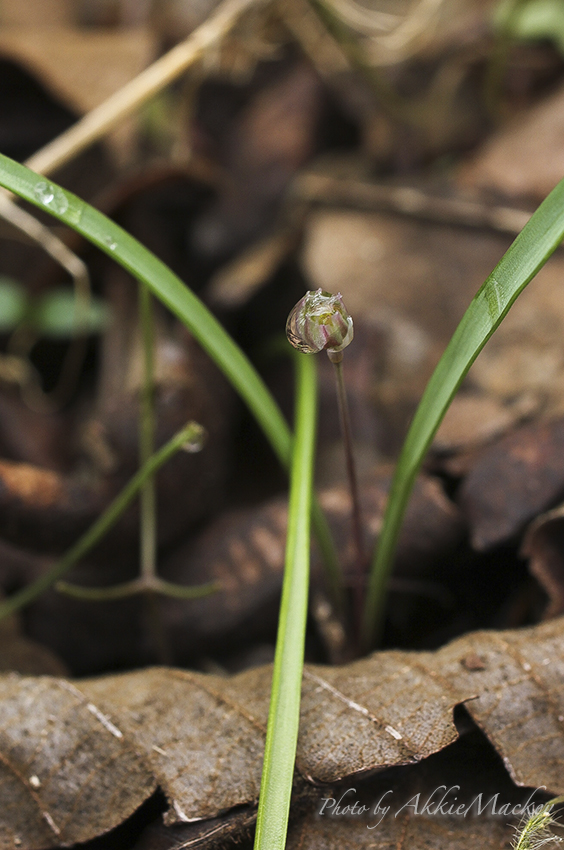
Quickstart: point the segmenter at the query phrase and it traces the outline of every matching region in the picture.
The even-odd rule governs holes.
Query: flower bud
[[[329,354],[342,351],[353,340],[353,320],[345,308],[341,294],[333,295],[321,289],[309,291],[295,306],[290,313],[286,325],[286,332],[288,339],[293,346],[304,353],[316,353],[326,349]]]

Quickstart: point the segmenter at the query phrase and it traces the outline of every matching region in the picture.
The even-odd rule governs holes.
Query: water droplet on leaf
[[[65,194],[61,189],[46,181],[40,181],[34,187],[34,194],[39,201],[55,213],[62,215],[67,211],[69,204],[68,200]]]

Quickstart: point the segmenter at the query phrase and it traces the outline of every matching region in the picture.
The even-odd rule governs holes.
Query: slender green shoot
[[[140,397],[139,420],[139,466],[143,467],[154,452],[154,342],[152,300],[149,290],[143,283],[138,284],[139,318],[143,356],[143,376]],[[157,517],[155,480],[152,475],[145,481],[140,493],[140,551],[141,575],[147,578],[153,578],[156,574],[157,544]]]
[[[386,590],[401,524],[413,485],[426,453],[448,407],[474,360],[497,328],[518,296],[546,262],[564,238],[564,179],[556,187],[541,204],[475,296],[463,317],[428,383],[411,425],[400,455],[391,489],[383,524],[371,572],[362,626],[362,642],[365,650],[370,649],[381,634]]]
[[[131,503],[147,480],[156,473],[159,468],[186,444],[192,444],[201,439],[202,427],[196,423],[189,423],[160,448],[135,475],[100,516],[61,559],[54,564],[47,572],[34,582],[0,603],[0,621],[33,601],[62,577],[103,538]],[[215,585],[207,584],[197,589],[189,587],[190,598],[196,595],[203,595],[218,590]],[[159,587],[168,587],[169,583],[159,580]]]
[[[312,498],[316,410],[317,405],[316,368],[314,358],[296,353],[297,371],[295,443],[291,468],[288,525],[285,567],[265,749],[254,850],[283,850],[285,845],[299,724],[299,717],[308,599],[310,544],[310,507]]]
[[[139,537],[140,541],[140,577],[137,585],[129,588],[129,593],[142,592],[143,598],[145,626],[154,646],[159,663],[165,665],[172,664],[173,656],[158,596],[157,557],[158,536],[157,523],[157,493],[155,476],[151,476],[146,481],[140,491]],[[155,409],[154,352],[154,329],[152,295],[144,283],[138,282],[138,308],[142,353],[142,382],[140,391],[138,421],[139,429],[139,466],[143,467],[155,451]],[[116,587],[110,589],[116,592]]]
[[[56,582],[55,587],[57,591],[74,598],[86,601],[104,601],[120,599],[139,594],[156,594],[182,600],[190,600],[202,598],[221,589],[220,585],[214,582],[193,586],[183,586],[166,581],[158,576],[148,577],[141,576],[132,580],[108,587],[85,587],[62,581]]]
[[[74,195],[5,156],[0,154],[0,185],[50,214],[79,233],[111,257],[140,281],[180,319],[228,379],[254,415],[282,464],[289,470],[291,457],[292,437],[290,430],[276,402],[246,356],[207,308],[173,272],[147,249],[114,222]],[[327,522],[318,504],[315,500],[312,509],[312,519],[333,594],[339,603],[342,583],[337,554]]]

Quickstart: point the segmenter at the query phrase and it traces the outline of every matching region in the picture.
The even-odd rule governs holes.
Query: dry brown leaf
[[[461,392],[452,401],[434,439],[433,448],[439,452],[453,452],[462,448],[467,451],[477,446],[482,446],[499,436],[532,412],[531,407],[534,403],[530,397],[524,396],[514,405],[505,404],[495,397],[481,392],[472,391],[467,393]]]
[[[272,668],[263,666],[228,679],[164,667],[73,683],[51,678],[3,677],[0,702],[0,746],[4,808],[0,818],[0,847],[12,847],[16,836],[30,849],[89,839],[118,824],[160,785],[169,800],[168,824],[213,817],[234,806],[255,802],[258,795]],[[512,778],[519,784],[562,792],[564,752],[564,621],[560,619],[530,629],[508,632],[485,632],[466,635],[434,653],[386,651],[341,668],[305,667],[301,728],[296,766],[303,780],[328,783],[380,767],[417,762],[453,742],[457,737],[452,708],[461,702],[501,755]],[[464,663],[475,655],[482,664]]]
[[[521,549],[521,556],[529,558],[529,569],[543,588],[548,598],[548,604],[544,614],[547,619],[561,615],[564,611],[564,568],[563,551],[564,509],[561,505],[553,510],[539,516],[528,528]]]
[[[18,62],[41,81],[43,85],[67,106],[80,114],[88,112],[137,76],[152,60],[156,51],[155,39],[149,30],[141,27],[96,31],[74,28],[54,14],[48,25],[30,9],[24,22],[20,19],[8,20],[15,25],[0,28],[0,55]],[[132,150],[137,123],[135,118],[125,120],[109,134],[107,139],[118,161],[126,159]],[[37,20],[39,25],[28,25],[31,20]]]
[[[470,525],[472,543],[475,548],[482,551],[504,542],[520,532],[524,526],[540,513],[555,504],[564,495],[564,463],[562,449],[564,442],[564,418],[559,418],[547,423],[537,422],[526,425],[508,434],[480,453],[474,461],[458,495],[459,504]]]
[[[166,621],[178,658],[183,660],[198,652],[209,653],[212,645],[236,644],[242,630],[245,635],[270,632],[276,619],[284,565],[284,547],[287,519],[287,500],[276,497],[260,507],[227,512],[209,525],[196,541],[178,547],[162,565],[162,575],[170,581],[186,585],[196,585],[215,580],[224,591],[192,602],[189,607],[178,601],[166,601]],[[416,483],[398,546],[395,575],[404,578],[428,578],[438,559],[447,559],[459,543],[464,531],[458,512],[444,494],[438,481],[428,476],[420,476]],[[346,567],[353,562],[354,553],[350,538],[351,504],[347,487],[340,485],[319,491],[320,502],[331,524],[341,563]],[[380,529],[391,478],[390,467],[378,467],[370,482],[364,483],[361,490],[361,503],[367,531],[367,548],[373,546]],[[319,560],[313,563],[316,580],[319,575]],[[409,604],[403,599],[403,611]]]
[[[500,850],[508,845],[508,831],[502,822],[492,822],[488,819],[440,818],[426,818],[390,817],[384,820],[377,833],[369,830],[367,823],[357,820],[318,819],[313,816],[304,820],[290,832],[287,850],[341,850],[345,847],[353,847],[357,850],[401,850],[406,847],[416,847],[420,850],[475,850],[478,846],[482,850]]]
[[[340,850],[346,846],[373,850],[400,850],[407,847],[426,848],[436,850],[472,850],[479,846],[484,850],[497,850],[507,846],[524,806],[542,803],[542,792],[516,788],[507,775],[501,762],[477,729],[468,727],[465,721],[464,732],[454,745],[414,766],[384,770],[365,780],[350,779],[339,785],[315,789],[309,800],[303,800],[289,831],[288,850]]]
[[[117,30],[91,31],[65,26],[37,26],[22,25],[2,28],[0,35],[0,53],[21,62],[67,103],[81,113],[86,112],[98,105],[142,71],[153,57],[155,50],[154,41],[149,31],[141,28]]]
[[[3,0],[0,12],[0,21],[3,28],[14,26],[29,26],[29,22],[33,21],[35,26],[42,26],[51,27],[55,25],[67,25],[73,20],[73,11],[70,0],[27,0],[23,3],[19,0]]]
[[[142,758],[122,735],[76,687],[63,679],[22,677],[14,673],[2,677],[0,788],[3,809],[0,818],[0,848],[19,846],[38,848],[83,841],[112,827],[131,814],[155,789],[155,779]]]
[[[21,634],[18,622],[15,616],[0,621],[0,671],[16,671],[20,673],[31,675],[41,675],[66,676],[68,671],[63,663],[49,649]]]
[[[528,198],[539,202],[551,191],[561,178],[564,170],[564,152],[562,146],[562,134],[564,130],[564,88],[560,87],[540,102],[514,119],[510,124],[492,135],[469,163],[463,167],[460,177],[461,184],[511,197]]]

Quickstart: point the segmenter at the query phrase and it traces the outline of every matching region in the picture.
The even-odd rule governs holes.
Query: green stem
[[[77,599],[88,601],[103,601],[119,599],[144,593],[155,593],[177,599],[189,600],[202,598],[220,590],[219,584],[212,582],[194,586],[185,586],[173,584],[155,576],[154,579],[148,580],[143,577],[139,577],[130,581],[108,587],[86,587],[63,581],[56,582],[55,589],[59,592]]]
[[[156,482],[153,475],[146,480],[140,492],[140,567],[142,582],[145,586],[144,603],[146,630],[151,637],[159,663],[164,665],[172,663],[173,657],[159,601],[153,586],[153,581],[156,577],[157,551],[157,521]],[[144,282],[138,281],[139,320],[141,333],[143,364],[143,379],[140,393],[139,416],[139,466],[143,466],[154,452],[155,412],[154,407],[154,342],[153,309],[151,294]]]
[[[312,495],[316,409],[317,405],[316,372],[315,359],[307,355],[296,354],[297,370],[297,394],[295,440],[291,468],[288,525],[285,568],[273,676],[254,850],[283,850],[285,843],[297,743],[308,599],[310,544],[310,511]]]
[[[138,282],[139,313],[143,359],[143,380],[140,396],[139,429],[139,466],[143,467],[154,452],[154,339],[152,305],[150,292],[145,284]],[[140,553],[141,575],[147,578],[156,576],[156,552],[157,548],[156,497],[155,479],[150,475],[140,490]]]
[[[197,442],[201,437],[202,429],[200,425],[192,422],[178,432],[147,461],[94,523],[50,570],[34,582],[0,604],[0,620],[29,604],[56,582],[96,545],[113,526],[133,500],[145,482],[150,477],[186,443]]]

